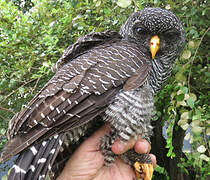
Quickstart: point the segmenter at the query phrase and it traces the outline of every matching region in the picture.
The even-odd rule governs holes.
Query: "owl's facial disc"
[[[139,47],[140,51],[146,55],[151,56],[152,59],[156,59],[167,62],[173,62],[180,52],[184,45],[185,39],[185,34],[184,29],[179,19],[170,11],[164,9],[156,8],[146,8],[132,14],[121,28],[120,34],[125,40],[136,43]],[[155,38],[155,35],[158,35],[159,39]],[[156,44],[160,41],[159,45]]]
[[[150,39],[150,50],[152,57],[153,60],[159,48],[160,42],[160,38],[156,35],[154,36]]]

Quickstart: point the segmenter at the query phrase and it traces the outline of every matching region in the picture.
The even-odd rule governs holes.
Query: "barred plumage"
[[[140,135],[144,138],[149,139],[152,134],[152,128],[150,123],[153,107],[153,99],[154,93],[158,91],[171,72],[175,58],[177,57],[184,44],[184,30],[178,18],[172,13],[166,10],[155,8],[147,8],[131,15],[121,29],[120,33],[109,31],[98,33],[93,33],[80,38],[72,46],[68,47],[53,69],[56,73],[40,92],[34,97],[26,108],[14,116],[9,125],[8,134],[9,141],[1,155],[1,161],[5,161],[14,155],[20,153],[16,163],[11,172],[8,180],[31,179],[45,179],[48,170],[52,179],[58,175],[68,158],[83,139],[92,133],[106,121],[110,123],[111,133],[104,137],[101,143],[100,148],[105,157],[105,164],[108,165],[114,161],[115,157],[111,150],[111,145],[117,137],[125,141],[133,137]],[[141,160],[135,152],[131,150],[120,156],[125,162],[131,165],[137,159],[140,161],[146,162],[150,161],[147,155],[143,155]],[[160,47],[153,61],[150,52],[150,40],[155,35],[160,35]],[[168,34],[172,32],[173,38],[168,38]],[[69,156],[62,157],[65,152]]]

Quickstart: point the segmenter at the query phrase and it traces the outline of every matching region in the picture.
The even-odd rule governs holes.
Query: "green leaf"
[[[0,180],[7,180],[8,179],[7,175],[2,176],[2,179]]]
[[[183,126],[187,124],[188,122],[188,120],[186,119],[180,119],[178,122],[179,127],[180,126]]]
[[[192,127],[192,132],[200,134],[202,132],[203,128],[199,126],[194,126],[196,127]]]
[[[186,94],[188,93],[188,88],[184,86],[181,86],[180,88],[183,93]]]
[[[204,145],[200,145],[197,149],[197,150],[199,153],[203,153],[207,150],[206,149]]]
[[[167,157],[171,157],[172,159],[173,155],[173,146],[171,147],[170,148],[167,154]]]
[[[200,159],[204,160],[208,162],[210,161],[210,157],[206,156],[208,155],[202,154],[200,155]]]
[[[174,158],[176,156],[174,152],[172,152],[171,157]]]
[[[25,88],[21,87],[19,88],[18,89],[18,90],[21,96],[22,95],[23,97],[25,90]]]
[[[205,76],[209,78],[210,78],[210,72],[205,72]]]
[[[162,167],[158,165],[157,165],[155,169],[155,171],[161,174],[165,174],[165,172],[166,170]]]
[[[209,126],[206,130],[206,135],[209,136],[210,136],[210,128]]]
[[[1,135],[5,135],[6,133],[6,129],[2,128],[1,130],[0,128],[0,133]]]
[[[191,99],[195,102],[197,100],[197,96],[193,93],[191,93],[189,94],[190,98],[193,98]]]
[[[189,59],[191,56],[191,51],[189,50],[185,50],[182,55],[182,58],[185,59]]]
[[[195,114],[197,115],[193,115],[192,118],[193,122],[195,120],[200,120],[201,119],[201,115],[199,114]]]
[[[188,43],[188,47],[192,49],[195,48],[195,44],[194,41],[189,41]]]
[[[180,94],[176,96],[175,96],[177,101],[183,101],[184,99],[184,94]]]
[[[183,74],[182,72],[178,72],[175,76],[175,79],[179,82],[186,82],[186,78]]]
[[[187,123],[183,125],[181,125],[181,127],[183,130],[187,130],[187,129],[190,125]]]
[[[101,5],[101,1],[99,0],[98,0],[95,5],[97,7],[99,7]]]
[[[200,125],[200,120],[195,120],[193,121],[192,121],[191,125],[192,127],[196,127]]]
[[[170,148],[172,143],[172,140],[173,139],[169,138],[166,140],[167,142],[166,148]]]
[[[192,108],[194,107],[194,102],[193,98],[189,97],[187,100],[187,104]]]
[[[188,118],[189,120],[189,112],[187,111],[183,112],[181,115],[181,119],[187,120]]]
[[[132,1],[130,0],[118,0],[117,3],[117,5],[123,8],[126,8],[131,5]]]

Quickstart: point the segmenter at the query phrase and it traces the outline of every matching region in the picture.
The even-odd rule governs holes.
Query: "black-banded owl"
[[[13,117],[9,124],[8,133],[8,142],[1,155],[1,161],[6,161],[16,154],[20,154],[9,176],[9,180],[45,179],[46,175],[48,171],[54,172],[54,178],[59,174],[60,168],[62,168],[69,156],[61,160],[62,153],[66,153],[70,155],[75,148],[82,140],[93,132],[105,122],[109,122],[111,129],[110,133],[101,140],[100,148],[105,160],[105,165],[112,163],[116,157],[111,150],[111,145],[116,138],[126,141],[133,137],[141,136],[143,138],[149,139],[152,134],[152,128],[150,123],[153,107],[153,96],[161,87],[164,82],[170,75],[175,59],[184,45],[185,39],[183,26],[179,20],[172,12],[158,8],[147,8],[132,14],[121,28],[119,33],[111,31],[92,33],[80,38],[72,45],[67,48],[63,55],[57,62],[54,67],[55,74],[51,79],[43,88],[29,103],[27,107]],[[150,163],[151,161],[147,154],[140,156],[131,150],[120,156],[125,162],[135,167],[137,172],[140,171],[140,163]],[[59,166],[55,164],[60,161]]]

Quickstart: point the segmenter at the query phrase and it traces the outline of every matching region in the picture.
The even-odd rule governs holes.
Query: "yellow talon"
[[[153,173],[154,169],[152,164],[144,164],[137,162],[134,163],[135,172],[137,179],[142,179],[140,178],[144,177],[144,180],[151,180],[152,178]]]

